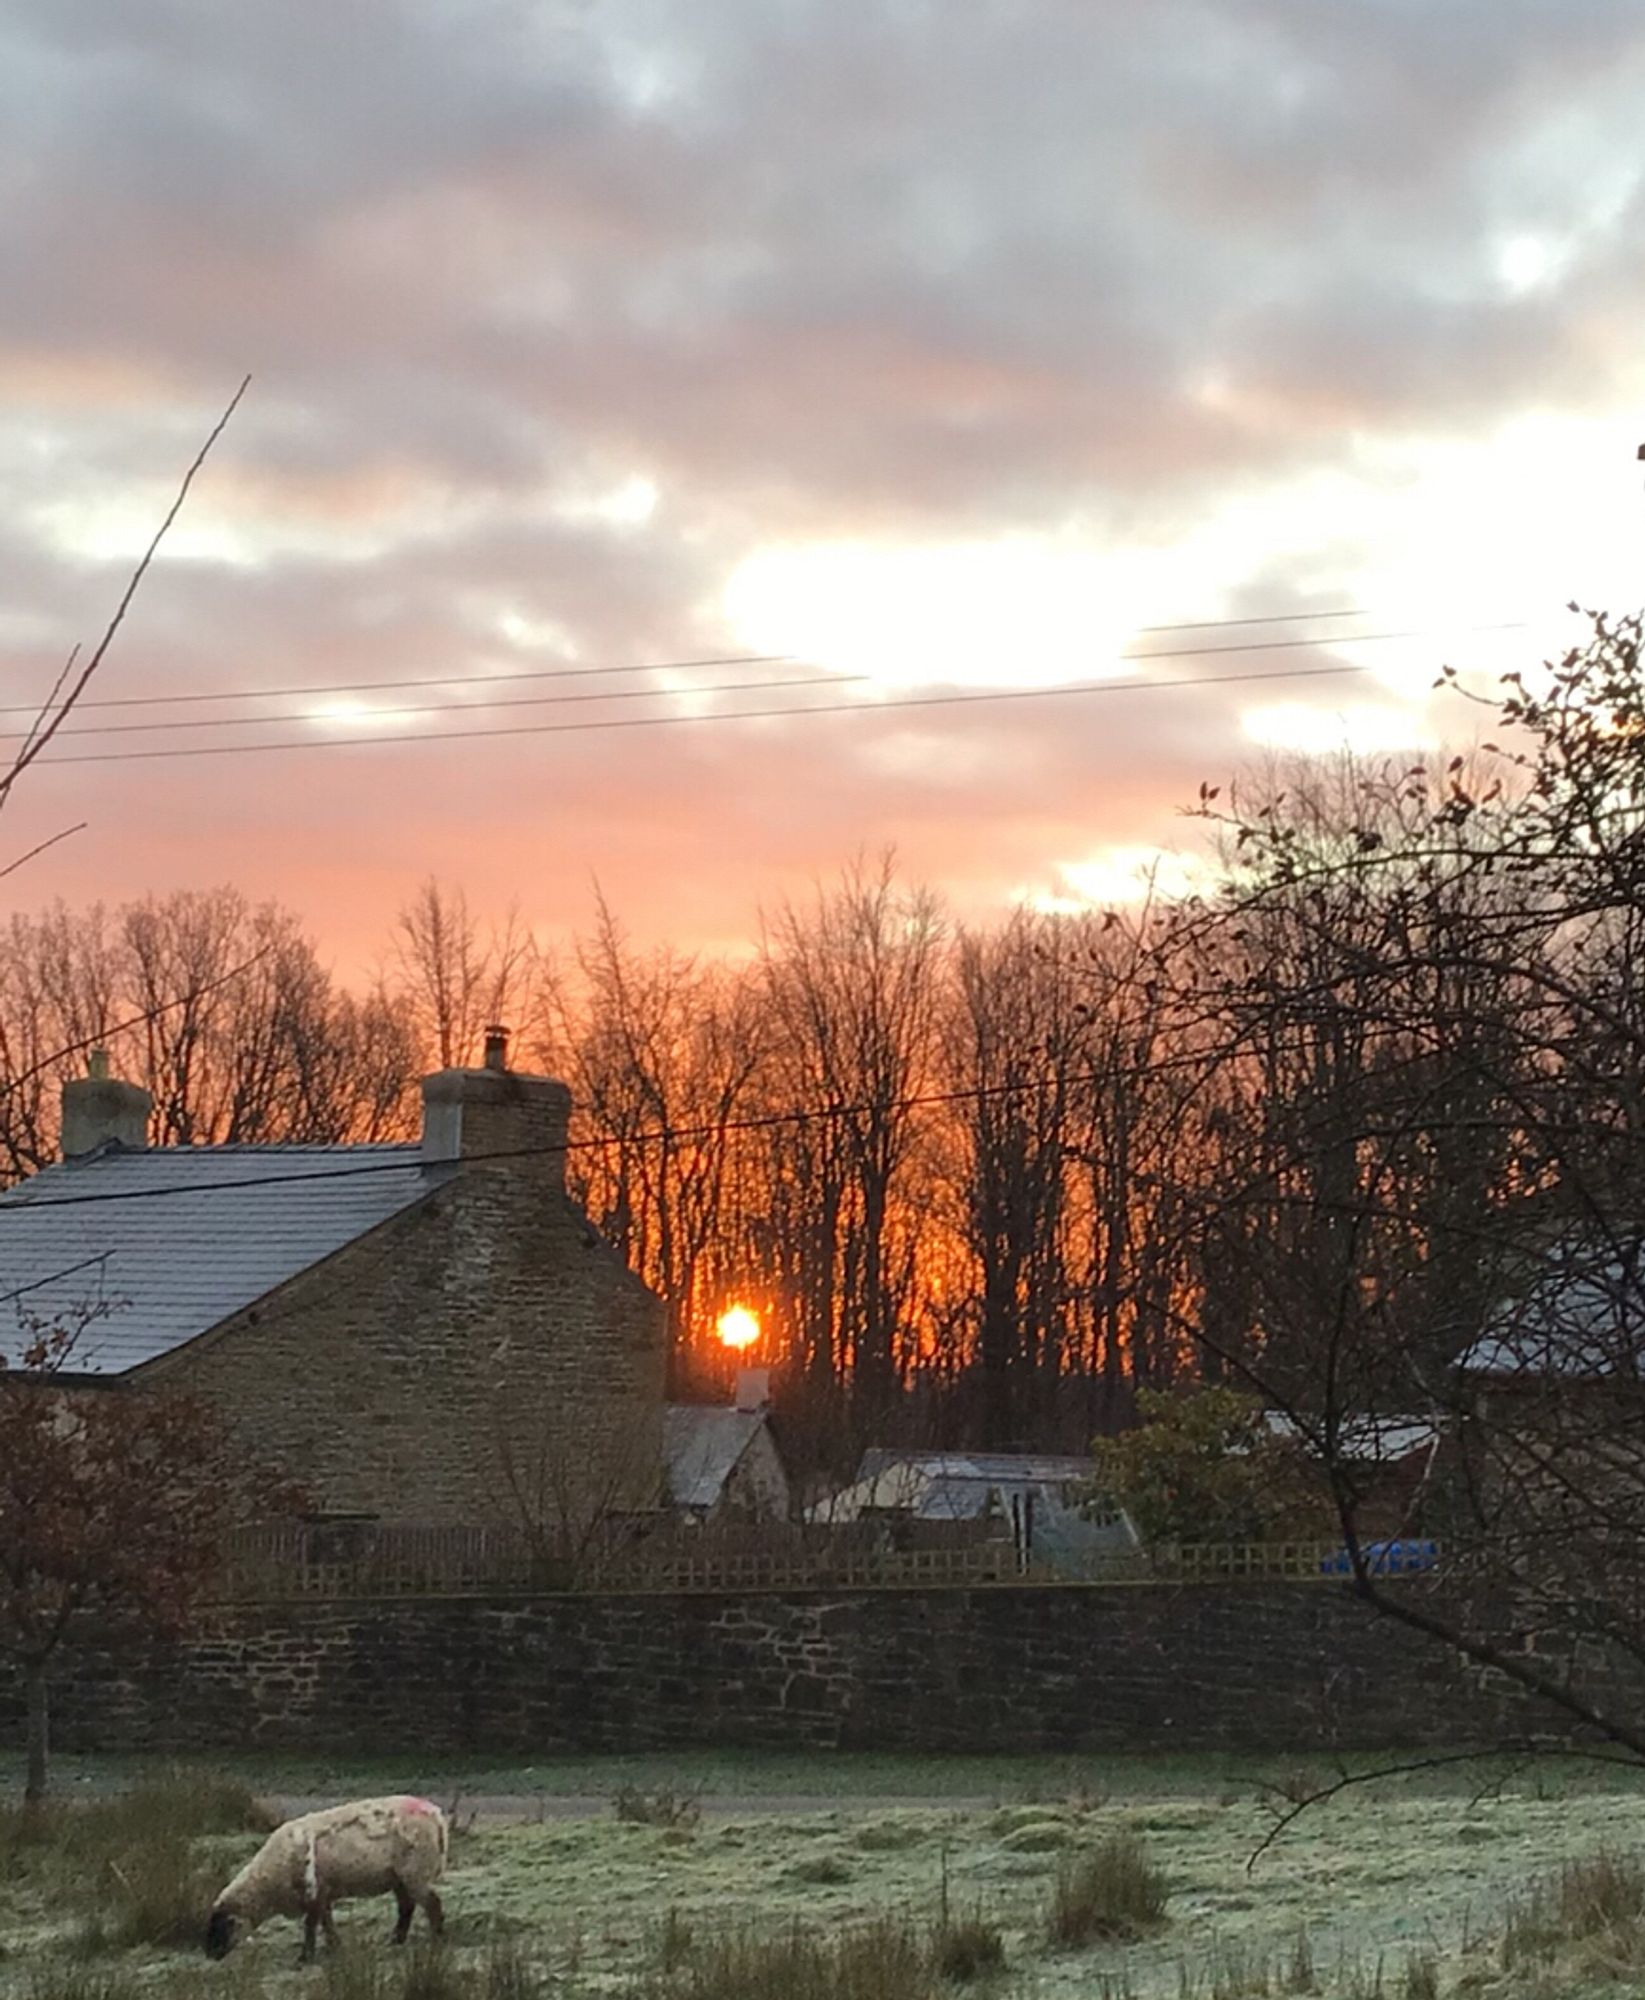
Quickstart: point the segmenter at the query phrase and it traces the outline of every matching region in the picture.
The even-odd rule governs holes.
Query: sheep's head
[[[210,1958],[219,1959],[226,1957],[242,1939],[250,1927],[238,1914],[219,1905],[213,1909],[208,1923],[205,1940],[205,1951]]]

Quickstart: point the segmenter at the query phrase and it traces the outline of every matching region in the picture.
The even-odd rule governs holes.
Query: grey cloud
[[[1287,0],[600,0],[598,5],[402,0],[226,7],[212,0],[12,0],[0,32],[0,265],[24,278],[0,288],[0,469],[18,502],[0,535],[0,586],[29,638],[0,636],[7,682],[36,671],[33,634],[93,630],[122,566],[57,557],[23,527],[30,505],[163,491],[243,368],[257,384],[195,504],[313,530],[268,569],[162,564],[121,647],[123,685],[241,684],[471,669],[499,647],[482,614],[493,604],[563,626],[583,660],[671,655],[714,645],[719,584],[749,546],[786,535],[956,537],[1082,524],[1091,532],[1168,534],[1287,471],[1338,461],[1350,436],[1386,427],[1465,433],[1528,401],[1599,405],[1631,366],[1641,295],[1638,105],[1645,41],[1637,0],[1389,0],[1374,7]],[[547,789],[544,823],[577,846],[575,870],[614,856],[642,884],[644,844],[671,826],[697,872],[738,867],[758,834],[787,866],[903,822],[932,854],[997,877],[1187,792],[1236,749],[1238,699],[1217,692],[1063,711],[953,712],[936,738],[1010,746],[1020,776],[1001,781],[988,839],[956,826],[951,785],[887,781],[840,728],[601,739],[549,739],[456,777],[435,751],[334,753],[362,776],[316,778],[315,802],[376,854],[382,800],[427,793],[429,840],[477,850],[515,798],[497,769]],[[1573,235],[1572,269],[1550,292],[1509,298],[1493,267],[1495,234],[1525,227]],[[285,780],[191,765],[188,797],[249,827],[277,824]],[[634,471],[659,481],[657,517],[627,530],[569,519],[564,503]],[[107,797],[138,812],[157,767],[109,769]],[[1279,557],[1246,587],[1255,612],[1290,601]],[[1217,370],[1247,399],[1243,416],[1195,397],[1194,384]],[[361,560],[349,540],[378,523],[385,551]],[[92,399],[70,364],[117,382]],[[1615,215],[1588,215],[1603,181]]]

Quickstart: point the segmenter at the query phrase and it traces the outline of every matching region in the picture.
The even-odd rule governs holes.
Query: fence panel
[[[337,1598],[517,1594],[535,1590],[698,1592],[777,1591],[816,1588],[946,1588],[1033,1583],[1071,1586],[1341,1580],[1347,1563],[1341,1544],[1316,1542],[1164,1545],[1125,1553],[1096,1553],[1073,1569],[1022,1561],[1009,1541],[899,1548],[869,1542],[857,1535],[774,1529],[764,1547],[744,1532],[717,1545],[712,1530],[576,1548],[545,1548],[519,1530],[496,1527],[381,1525],[367,1521],[266,1526],[235,1535],[224,1548],[211,1594],[219,1602],[287,1601]],[[1439,1565],[1439,1545],[1427,1541],[1401,1568],[1431,1570]]]

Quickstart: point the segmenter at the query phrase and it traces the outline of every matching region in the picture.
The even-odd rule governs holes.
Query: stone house
[[[664,1414],[664,1450],[669,1501],[677,1517],[697,1524],[787,1521],[794,1513],[790,1478],[769,1419],[769,1371],[762,1369],[741,1369],[732,1404],[670,1404]]]
[[[566,1194],[564,1165],[571,1097],[562,1083],[509,1070],[501,1031],[489,1036],[484,1068],[446,1070],[423,1080],[420,1140],[380,1145],[148,1148],[148,1093],[107,1075],[103,1061],[63,1090],[63,1161],[0,1196],[0,1291],[39,1320],[84,1323],[60,1379],[87,1392],[114,1386],[185,1390],[207,1399],[254,1463],[303,1486],[315,1516],[579,1533],[594,1516],[650,1513],[663,1503],[664,1308]],[[10,1312],[0,1322],[0,1353],[20,1343]]]

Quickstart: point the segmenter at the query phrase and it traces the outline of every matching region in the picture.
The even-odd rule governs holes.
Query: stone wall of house
[[[663,1308],[556,1185],[536,1173],[464,1164],[419,1204],[304,1274],[195,1345],[143,1372],[146,1382],[198,1392],[224,1413],[250,1460],[303,1483],[316,1510],[426,1523],[533,1523],[575,1529],[591,1512],[656,1505],[661,1485],[664,1348]]]
[[[768,1425],[759,1426],[727,1480],[719,1510],[720,1514],[765,1521],[789,1520],[792,1510],[792,1495],[787,1474]]]
[[[88,1646],[64,1657],[54,1693],[54,1732],[65,1749],[198,1751],[260,1745],[385,1757],[456,1751],[513,1754],[760,1744],[787,1748],[1092,1752],[1171,1748],[1290,1751],[1459,1744],[1512,1725],[1519,1696],[1326,1584],[1021,1589],[351,1602],[223,1610],[182,1645],[115,1652]],[[15,1687],[0,1685],[0,1727],[21,1726]]]

